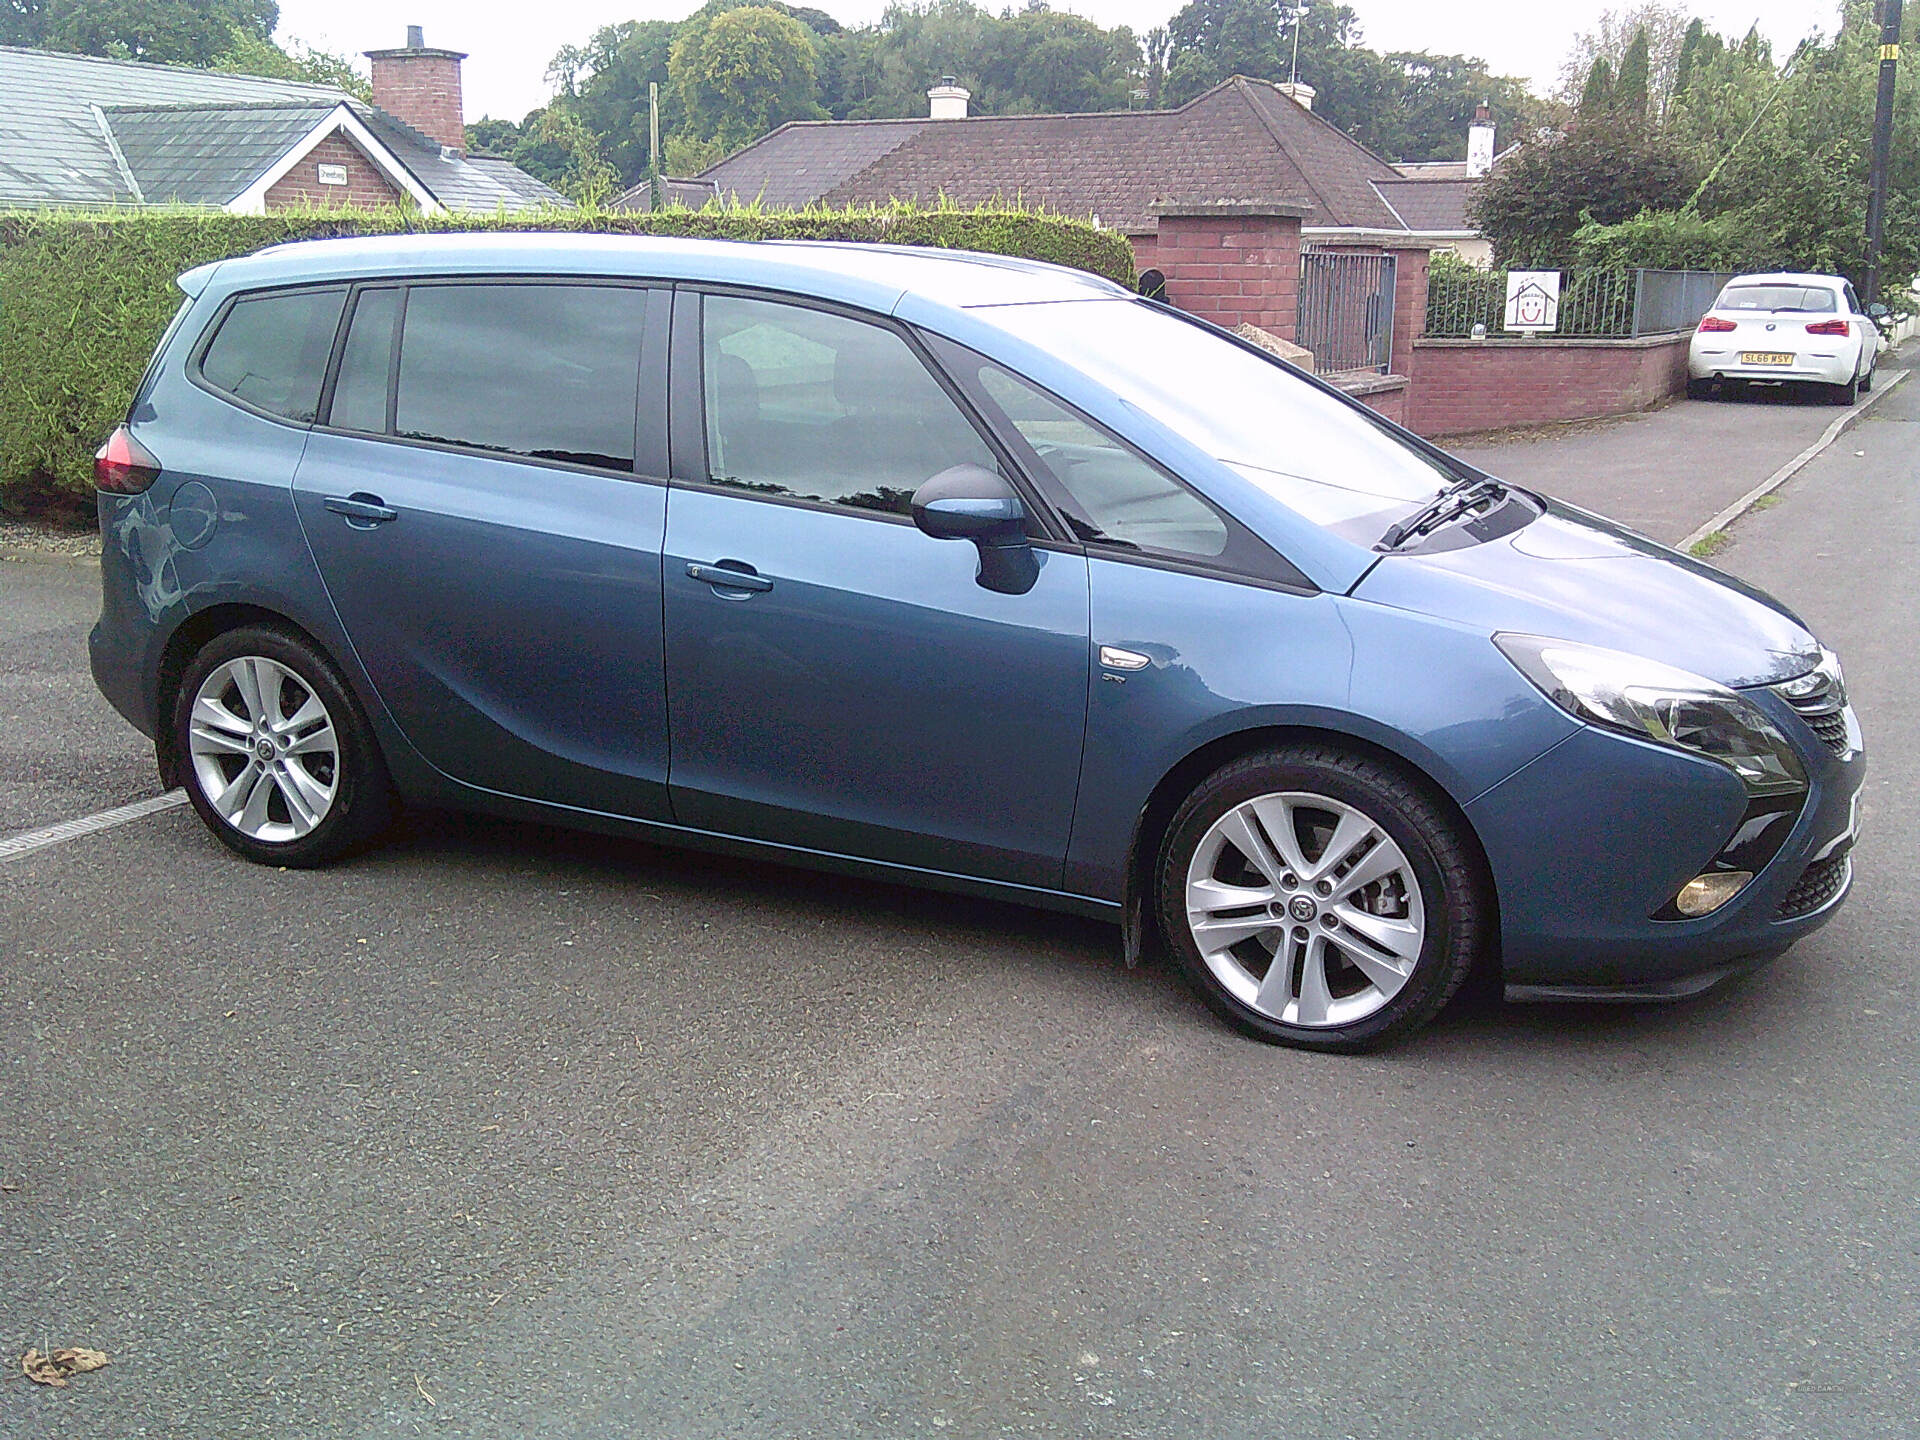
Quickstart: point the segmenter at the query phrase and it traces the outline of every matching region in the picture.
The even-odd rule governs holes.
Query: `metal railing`
[[[1396,259],[1387,253],[1345,253],[1308,249],[1302,252],[1297,335],[1298,343],[1313,353],[1316,374],[1369,370],[1385,373],[1390,369],[1396,289]]]
[[[1562,272],[1557,328],[1551,334],[1572,338],[1624,338],[1689,330],[1705,314],[1731,274],[1716,272],[1633,269]],[[1478,324],[1487,336],[1503,335],[1507,272],[1460,267],[1435,268],[1429,278],[1426,335],[1439,338],[1469,338]]]

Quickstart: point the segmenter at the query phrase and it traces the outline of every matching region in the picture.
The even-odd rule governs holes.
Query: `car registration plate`
[[[1741,353],[1742,364],[1764,366],[1791,366],[1796,358],[1792,354],[1775,352],[1757,352],[1750,351]]]

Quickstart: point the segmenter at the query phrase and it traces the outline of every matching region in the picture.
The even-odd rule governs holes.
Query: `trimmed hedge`
[[[92,452],[124,415],[144,365],[181,298],[172,281],[189,268],[289,241],[398,232],[535,230],[756,240],[779,238],[893,243],[1004,254],[1068,265],[1133,285],[1133,253],[1125,236],[1055,215],[1006,208],[890,207],[781,213],[749,209],[670,209],[659,212],[547,211],[492,217],[429,217],[402,211],[311,210],[248,217],[201,211],[159,210],[101,214],[46,212],[0,214],[0,507],[74,513],[90,505]]]

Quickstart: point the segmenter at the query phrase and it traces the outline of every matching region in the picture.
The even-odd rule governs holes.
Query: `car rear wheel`
[[[1688,380],[1686,384],[1686,394],[1689,399],[1698,400],[1706,400],[1712,397],[1714,389],[1713,382],[1709,379],[1697,378]]]
[[[183,676],[174,707],[174,739],[187,795],[207,826],[228,847],[255,862],[302,867],[321,865],[346,853],[379,833],[392,813],[391,785],[369,727],[336,670],[310,644],[288,633],[265,627],[247,627],[218,636],[197,653]]]
[[[1832,403],[1842,406],[1852,406],[1855,402],[1860,387],[1858,378],[1856,377],[1845,383],[1829,386],[1828,393]]]
[[[1160,859],[1158,896],[1162,927],[1189,980],[1214,1010],[1256,1038],[1313,1049],[1349,1051],[1368,1049],[1411,1032],[1433,1018],[1465,979],[1482,944],[1486,907],[1472,854],[1441,807],[1396,770],[1375,760],[1322,746],[1302,746],[1251,755],[1218,771],[1193,792],[1174,818]]]

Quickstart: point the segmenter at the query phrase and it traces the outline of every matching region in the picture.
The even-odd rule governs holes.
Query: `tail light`
[[[1701,320],[1698,326],[1698,331],[1706,333],[1721,333],[1734,331],[1737,327],[1735,322],[1712,315],[1708,315]]]
[[[116,428],[96,453],[94,468],[94,482],[98,491],[120,495],[138,494],[148,489],[158,477],[161,469],[158,460],[132,436],[124,424]]]
[[[1842,318],[1828,321],[1808,323],[1805,328],[1809,335],[1844,337],[1850,334],[1850,323]]]

